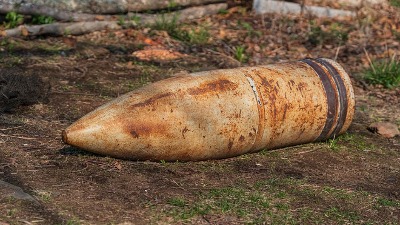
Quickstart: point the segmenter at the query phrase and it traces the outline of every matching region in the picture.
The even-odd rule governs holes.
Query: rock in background
[[[359,7],[364,5],[385,4],[387,3],[387,0],[341,0],[337,1],[329,0],[318,0],[314,1],[304,0],[292,0],[288,1],[272,0],[254,0],[253,5],[254,10],[259,14],[268,13],[293,14],[311,14],[320,17],[340,17],[355,16],[357,12],[353,11],[331,8],[329,7],[313,6],[313,4],[324,5],[335,5],[340,8],[340,6],[349,7]]]

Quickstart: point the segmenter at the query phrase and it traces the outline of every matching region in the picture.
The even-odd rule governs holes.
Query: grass
[[[190,29],[189,31],[185,31],[183,32],[185,36],[183,39],[192,44],[196,44],[200,45],[205,44],[207,43],[210,37],[210,33],[208,31],[205,27],[201,27],[197,29]]]
[[[397,30],[392,30],[393,33],[396,39],[396,40],[400,41],[400,32],[396,31]]]
[[[15,47],[15,42],[10,40],[9,38],[5,38],[0,41],[0,46],[7,50],[8,51],[12,51]]]
[[[348,38],[348,34],[349,30],[342,25],[338,23],[331,23],[331,24],[327,26],[323,26],[319,25],[314,21],[310,21],[310,30],[308,34],[308,42],[315,46],[317,45],[332,44],[340,46],[347,42]]]
[[[10,67],[20,66],[24,62],[22,57],[14,55],[11,55],[7,57],[0,57],[0,65],[1,63],[3,67],[7,67],[12,68]]]
[[[81,224],[81,223],[74,219],[69,219],[71,220],[67,220],[64,224],[67,225],[77,225]]]
[[[347,133],[346,133],[331,139],[326,140],[326,144],[328,148],[334,151],[338,151],[342,149],[351,149],[361,151],[369,151],[377,149],[378,148],[374,145],[366,142],[365,137],[358,135]]]
[[[400,7],[400,0],[390,0],[389,2],[391,6],[398,7]]]
[[[14,28],[24,23],[24,16],[15,12],[10,12],[8,13],[7,13],[5,18],[5,22],[4,24],[6,29],[9,29]],[[54,18],[50,17],[51,16],[37,15],[32,15],[32,17],[29,22],[32,24],[39,24],[37,25],[44,24],[50,24],[54,22]]]
[[[15,12],[10,12],[6,14],[5,20],[6,20],[5,24],[5,28],[8,29],[14,28],[20,25],[24,22],[24,18],[23,15],[19,14]]]
[[[242,63],[246,62],[248,58],[246,54],[245,53],[245,48],[242,46],[236,46],[234,49],[234,55],[235,59],[236,59],[241,63]]]
[[[220,9],[218,12],[218,14],[225,15],[229,13],[230,12],[226,9]]]
[[[179,16],[175,15],[170,18],[168,18],[165,14],[161,14],[152,27],[152,29],[157,30],[161,30],[165,31],[170,35],[173,37],[177,37],[179,34],[178,35],[179,29],[178,17]]]
[[[51,16],[37,15],[33,15],[32,18],[31,23],[34,24],[50,24],[54,22],[54,18],[50,17]]]
[[[360,217],[356,212],[348,210],[343,210],[339,208],[335,207],[330,207],[324,212],[324,216],[342,224],[346,224],[350,223],[353,224],[360,220]]]
[[[390,207],[399,207],[400,209],[400,201],[397,201],[384,198],[379,198],[377,199],[377,203],[379,206]]]
[[[36,190],[36,196],[37,194],[38,198],[45,202],[49,202],[51,199],[51,193],[46,191],[42,191],[38,190],[37,192]]]
[[[327,186],[318,186],[311,184],[307,184],[307,180],[302,180],[280,177],[275,177],[259,181],[252,184],[244,182],[239,184],[211,189],[207,191],[203,191],[190,196],[180,196],[167,199],[167,209],[164,211],[167,216],[174,218],[175,222],[182,221],[187,221],[183,223],[191,223],[192,219],[206,215],[210,218],[230,218],[234,218],[242,224],[319,224],[323,223],[328,224],[361,224],[367,221],[373,224],[377,223],[384,224],[393,222],[390,217],[383,221],[374,221],[368,216],[390,211],[394,213],[400,206],[400,202],[380,197],[370,193],[360,190],[350,190]]]
[[[14,208],[7,211],[7,217],[14,217],[16,213],[18,210]]]
[[[138,25],[140,23],[141,19],[141,17],[136,15],[134,15],[130,17],[130,19],[134,24]]]
[[[395,56],[391,58],[393,59],[387,60],[389,59],[378,61],[370,62],[370,68],[369,68],[365,71],[364,78],[369,84],[377,85],[381,85],[386,88],[395,88],[400,86],[400,62]]]
[[[168,204],[179,207],[183,207],[187,204],[185,204],[185,200],[181,198],[177,197],[178,198],[172,198],[168,200]]]
[[[238,24],[240,26],[246,30],[247,32],[247,36],[252,37],[261,37],[261,33],[260,31],[256,31],[251,24],[247,23],[248,22],[243,22],[239,21]]]
[[[126,24],[124,16],[119,16],[118,19],[118,25],[122,26],[126,26],[124,25]]]
[[[211,36],[206,27],[200,27],[193,29],[194,28],[188,29],[184,29],[182,25],[178,22],[179,20],[176,14],[169,18],[164,15],[163,13],[152,27],[152,29],[157,30],[163,30],[167,32],[170,36],[178,40],[186,42],[192,44],[196,44],[201,45],[206,44],[209,40],[210,36]]]
[[[334,138],[330,139],[329,138],[326,142],[327,144],[330,149],[336,151],[340,148],[338,144],[338,139]]]

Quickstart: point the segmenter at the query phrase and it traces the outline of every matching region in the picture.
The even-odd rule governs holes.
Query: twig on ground
[[[82,93],[76,92],[68,92],[56,91],[52,91],[51,94],[62,94],[71,95],[75,95],[90,96],[98,96],[95,94]]]
[[[234,58],[228,55],[224,54],[220,52],[215,51],[210,49],[206,49],[206,51],[219,55],[233,61],[234,62],[240,64],[240,62]]]
[[[337,60],[340,49],[341,46],[338,46],[335,54],[334,61],[336,61]]]
[[[0,134],[1,137],[8,137],[20,139],[27,140],[35,140],[38,138],[28,137],[14,135]]]
[[[318,150],[319,149],[313,149],[309,150],[296,153],[294,154],[303,154],[311,152]]]
[[[15,129],[22,127],[23,126],[15,126],[17,127],[12,127],[8,128],[0,129],[0,131],[4,131],[8,130]]]
[[[363,49],[368,61],[369,61],[371,67],[374,73],[376,73],[376,72],[375,68],[367,51],[365,48],[365,46]]]

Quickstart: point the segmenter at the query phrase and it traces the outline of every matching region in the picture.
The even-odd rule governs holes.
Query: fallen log
[[[117,21],[93,21],[89,22],[64,23],[56,23],[41,25],[36,25],[30,26],[26,25],[22,25],[16,28],[3,31],[0,32],[1,36],[6,37],[24,37],[29,36],[52,35],[58,36],[67,35],[78,35],[91,32],[108,29],[110,30],[121,29],[121,26],[119,26]]]
[[[134,21],[129,19],[127,15],[122,25],[120,21],[90,21],[84,22],[62,23],[56,23],[40,25],[22,25],[16,28],[0,31],[0,36],[7,37],[24,37],[28,36],[51,35],[59,36],[66,35],[79,35],[96,31],[108,29],[109,30],[113,30],[122,29],[123,26],[127,26],[150,25],[155,23],[160,20],[160,15],[150,14],[133,14],[139,19]],[[170,20],[175,17],[178,17],[178,22],[182,22],[187,20],[196,19],[208,15],[216,14],[221,10],[227,8],[227,4],[223,3],[218,4],[213,4],[202,6],[188,8],[170,13],[164,14],[163,20]]]
[[[60,12],[64,11],[69,12],[95,14],[120,14],[130,12],[140,12],[150,10],[155,10],[172,8],[180,6],[185,7],[196,6],[208,4],[226,2],[223,0],[175,0],[171,1],[163,0],[164,1],[156,0],[81,0],[77,1],[55,0],[2,0],[0,3],[0,8],[7,6],[11,10],[20,13],[31,11],[26,14],[42,14],[37,12],[45,12],[41,9],[52,8]],[[29,9],[30,6],[33,9]]]
[[[72,21],[76,22],[83,21],[92,21],[98,18],[102,18],[98,15],[79,13],[63,10],[56,8],[51,7],[44,5],[38,5],[29,3],[25,3],[17,6],[15,4],[3,3],[0,6],[0,14],[5,14],[11,12],[16,12],[20,14],[31,15],[38,15],[49,16],[59,21]],[[111,17],[109,16],[101,16],[104,17]]]

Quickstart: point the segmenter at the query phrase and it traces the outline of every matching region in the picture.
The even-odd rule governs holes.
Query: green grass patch
[[[310,30],[308,34],[308,42],[315,46],[318,45],[331,44],[338,45],[342,45],[347,42],[349,29],[346,28],[342,25],[338,23],[332,23],[328,25],[325,26],[319,25],[314,21],[310,21]]]
[[[8,51],[12,51],[16,46],[15,42],[10,40],[9,38],[5,38],[1,40],[0,41],[0,46]]]
[[[37,15],[33,15],[32,18],[31,23],[34,24],[50,24],[54,22],[54,18],[50,17],[51,16]]]
[[[179,29],[178,16],[176,15],[169,17],[165,14],[161,14],[152,27],[152,29],[157,30],[163,30],[173,37],[177,36],[178,34]]]
[[[195,200],[186,200],[182,198],[172,198],[167,201],[168,205],[173,206],[173,209],[169,211],[174,218],[178,220],[186,220],[193,217],[207,214],[214,215],[227,215],[235,217],[240,221],[250,224],[259,224],[259,221],[274,221],[274,223],[286,222],[295,217],[289,212],[290,205],[287,200],[288,196],[285,190],[279,190],[279,186],[284,185],[288,185],[293,182],[289,179],[270,179],[258,182],[249,187],[244,184],[239,184],[235,186],[224,187],[218,188],[214,188],[208,191],[199,193]]]
[[[22,24],[24,22],[24,18],[23,15],[19,14],[15,12],[9,12],[6,14],[5,21],[4,25],[6,29],[9,29],[17,27],[17,26]]]
[[[230,12],[226,9],[221,9],[218,11],[218,15],[219,14],[225,15],[229,13]]]
[[[330,219],[337,222],[345,224],[353,224],[360,220],[360,217],[357,212],[356,212],[349,210],[343,210],[336,207],[329,207],[324,213],[325,216]]]
[[[332,150],[335,151],[339,150],[340,147],[338,143],[338,139],[334,138],[330,139],[329,138],[326,142],[328,147]]]
[[[390,0],[389,2],[391,6],[398,7],[400,7],[400,0]]]
[[[259,37],[261,36],[261,32],[254,29],[252,25],[250,23],[244,22],[239,21],[238,24],[241,28],[245,29],[247,33],[247,36],[252,37]]]
[[[379,198],[377,199],[377,203],[379,206],[392,207],[400,207],[400,201],[392,200],[384,198]]]
[[[81,223],[74,219],[69,219],[71,220],[68,220],[64,223],[62,224],[69,225],[80,225]]]
[[[350,200],[355,197],[354,193],[349,192],[345,190],[329,187],[324,187],[322,191],[323,193],[333,197],[336,199],[346,200]]]
[[[192,44],[198,44],[200,45],[205,44],[209,41],[210,35],[210,34],[206,28],[205,27],[201,27],[197,29],[191,29],[187,31],[184,31],[183,34],[184,35],[181,39],[188,42]]]
[[[11,209],[6,211],[6,216],[9,217],[14,217],[18,211],[16,208]]]
[[[179,207],[184,207],[185,205],[185,200],[181,198],[172,198],[168,200],[168,204]]]
[[[393,218],[388,218],[384,221],[379,218],[373,216],[383,212],[388,213],[388,210],[395,213],[400,204],[398,201],[391,200],[377,197],[373,194],[363,191],[342,189],[328,186],[319,186],[312,184],[308,184],[306,180],[301,180],[290,178],[274,177],[250,184],[245,181],[233,185],[205,190],[190,196],[182,196],[171,198],[166,201],[167,209],[163,211],[168,217],[173,217],[175,221],[185,221],[185,223],[190,223],[197,220],[193,218],[207,215],[212,218],[234,218],[234,221],[243,224],[362,224],[369,220],[372,224],[379,223],[389,223],[396,222]]]
[[[168,200],[168,204],[174,207],[167,213],[171,215],[177,220],[186,220],[196,216],[206,215],[210,212],[211,208],[208,204],[195,203],[191,204],[186,204],[186,201],[182,198],[176,197]]]
[[[366,142],[365,137],[358,135],[354,134],[346,133],[341,135],[336,138],[328,139],[326,142],[327,147],[332,150],[334,151],[338,151],[342,149],[353,149],[361,151],[370,151],[378,149],[375,145]]]
[[[161,30],[165,31],[172,37],[178,40],[186,42],[192,44],[196,44],[201,45],[206,44],[209,40],[210,36],[211,36],[206,27],[200,27],[195,29],[191,28],[186,29],[179,23],[179,19],[178,15],[168,16],[163,13],[152,27],[152,29],[157,30]]]
[[[245,47],[241,46],[236,46],[234,49],[234,58],[238,60],[241,63],[243,63],[247,61],[248,59],[247,55],[245,53]]]
[[[388,60],[384,60],[371,62],[370,68],[365,71],[364,79],[369,83],[375,85],[381,85],[385,87],[386,88],[395,88],[400,86],[400,61],[394,57],[392,59]]]
[[[9,29],[14,28],[24,23],[24,16],[15,12],[10,12],[6,14],[5,19],[4,25],[6,29]],[[31,19],[30,19],[27,21],[28,23],[37,25],[44,24],[50,24],[54,22],[54,18],[50,17],[51,16],[37,15],[32,15]]]

